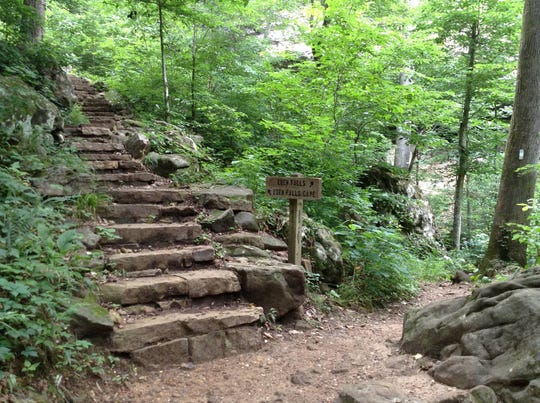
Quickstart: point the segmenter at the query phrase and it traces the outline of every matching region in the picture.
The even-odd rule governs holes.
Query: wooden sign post
[[[270,197],[285,198],[289,199],[289,220],[288,243],[288,262],[297,265],[301,265],[302,218],[303,204],[303,200],[316,200],[322,197],[322,178],[303,177],[299,175],[291,177],[278,177],[274,176],[266,178],[266,195]]]

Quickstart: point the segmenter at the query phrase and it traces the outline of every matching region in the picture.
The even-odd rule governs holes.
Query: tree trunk
[[[167,74],[165,53],[164,40],[164,31],[163,8],[163,4],[160,0],[157,4],[158,5],[159,21],[160,48],[161,56],[162,79],[163,85],[164,107],[165,108],[164,119],[166,121],[168,121],[170,113],[170,101],[168,79]]]
[[[470,41],[468,52],[468,68],[465,86],[465,94],[463,108],[462,117],[458,133],[458,149],[459,159],[458,164],[454,199],[453,222],[452,235],[454,248],[459,251],[461,244],[462,216],[462,208],[464,196],[464,184],[468,169],[468,129],[470,110],[473,94],[473,77],[478,36],[478,24],[474,23],[471,28]]]
[[[410,131],[402,128],[401,126],[397,128],[396,144],[394,158],[394,166],[400,168],[405,169],[409,169],[411,161],[411,156],[415,149],[414,145],[409,144],[410,136]],[[411,84],[414,82],[403,72],[399,74],[399,85],[406,86]]]
[[[22,20],[21,25],[21,31],[23,40],[28,42],[30,44],[34,44],[38,43],[42,40],[44,32],[44,28],[46,5],[46,0],[24,0],[24,5],[32,9]]]
[[[515,261],[522,265],[526,264],[526,246],[511,239],[512,227],[508,223],[527,224],[528,218],[528,212],[523,210],[518,204],[526,202],[534,197],[536,182],[536,170],[516,171],[530,164],[538,164],[540,155],[540,17],[540,0],[525,0],[518,70],[513,112],[507,144],[497,202],[487,252],[481,264],[481,270],[485,272],[491,260],[496,259],[507,261]]]
[[[197,113],[196,94],[196,82],[197,74],[196,76],[197,60],[197,25],[195,22],[193,25],[192,37],[191,56],[191,80],[190,85],[191,107],[191,120],[195,121]]]

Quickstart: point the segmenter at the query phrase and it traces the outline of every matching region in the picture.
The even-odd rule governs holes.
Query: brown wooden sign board
[[[302,235],[301,231],[302,227],[302,214],[303,200],[316,200],[322,197],[322,178],[304,177],[299,175],[291,177],[282,177],[272,176],[266,178],[266,195],[270,197],[284,198],[289,199],[289,218],[288,241],[288,262],[300,266],[302,258]]]
[[[266,178],[266,195],[270,197],[291,199],[314,200],[319,200],[322,196],[322,178],[306,177],[285,177],[271,176]]]

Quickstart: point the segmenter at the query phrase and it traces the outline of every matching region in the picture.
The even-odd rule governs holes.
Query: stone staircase
[[[79,155],[92,167],[94,174],[78,179],[88,185],[88,191],[98,191],[110,195],[111,203],[100,209],[97,233],[117,235],[101,238],[98,246],[105,254],[106,267],[113,273],[100,287],[100,300],[113,314],[115,326],[107,337],[107,346],[112,352],[128,356],[145,366],[205,361],[260,348],[262,344],[261,333],[258,323],[263,311],[277,307],[280,315],[285,314],[289,307],[283,308],[281,300],[291,299],[294,305],[301,306],[305,292],[305,281],[300,268],[273,260],[257,260],[222,256],[229,246],[235,248],[241,243],[260,246],[264,256],[271,254],[263,248],[284,249],[280,242],[266,234],[242,231],[236,226],[230,231],[218,234],[203,228],[202,221],[212,210],[234,214],[252,212],[252,192],[243,188],[219,186],[198,186],[180,189],[171,187],[169,181],[148,171],[140,161],[132,158],[124,148],[123,141],[134,132],[124,121],[123,113],[117,113],[106,98],[84,79],[71,77],[79,101],[90,122],[82,125],[65,127],[66,141],[77,149]],[[275,303],[256,287],[267,287],[258,280],[257,270],[267,277],[282,276],[278,286],[270,281],[267,286],[277,290]]]

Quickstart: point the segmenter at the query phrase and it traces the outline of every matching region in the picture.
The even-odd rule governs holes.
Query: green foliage
[[[89,123],[89,119],[84,113],[80,104],[76,103],[65,113],[64,120],[64,125],[74,125],[87,124]]]
[[[388,302],[411,297],[416,292],[416,284],[412,270],[418,265],[419,261],[407,248],[405,238],[397,232],[392,230],[363,225],[359,223],[351,223],[340,228],[335,232],[344,247],[345,256],[351,268],[350,278],[337,288],[340,302],[352,305],[368,307],[378,307],[383,306]]]
[[[71,295],[87,283],[84,275],[87,258],[80,240],[80,234],[65,219],[70,201],[62,198],[43,199],[30,185],[30,179],[49,164],[60,164],[53,155],[28,153],[35,149],[26,143],[11,144],[1,140],[2,158],[0,162],[0,197],[3,201],[0,207],[0,270],[2,274],[0,281],[0,393],[6,392],[18,386],[19,379],[40,376],[70,368],[80,370],[87,367],[95,357],[84,354],[90,345],[87,341],[76,340],[69,330]]]
[[[111,202],[110,196],[104,194],[96,193],[84,193],[74,197],[74,201],[73,214],[75,218],[86,220],[95,218],[99,208],[103,207]]]
[[[523,211],[529,211],[529,221],[528,225],[515,224],[511,223],[509,224],[512,229],[513,227],[512,235],[512,239],[516,240],[527,247],[527,268],[536,267],[540,262],[540,213],[537,200],[533,199],[526,204],[521,204]]]

